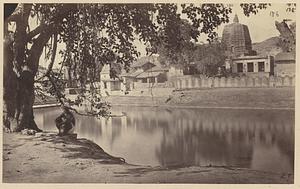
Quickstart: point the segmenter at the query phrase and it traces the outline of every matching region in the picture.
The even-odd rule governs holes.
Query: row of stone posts
[[[231,77],[227,78],[223,77],[219,78],[218,77],[202,78],[193,77],[181,78],[173,81],[172,83],[173,87],[178,88],[176,89],[195,88],[222,88],[227,87],[232,88],[239,87],[282,87],[295,86],[295,77],[291,77],[287,76],[283,77],[276,77],[270,76],[272,77],[234,77],[236,78]]]

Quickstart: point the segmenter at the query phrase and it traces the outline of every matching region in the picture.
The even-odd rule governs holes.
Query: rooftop
[[[150,63],[154,65],[156,65],[158,61],[156,56],[144,56],[146,57],[142,57],[140,58],[136,61],[132,63],[131,67],[134,68],[142,67],[144,65]]]
[[[121,76],[126,77],[136,77],[145,71],[141,70],[136,70],[128,73],[125,73],[121,74]]]
[[[158,65],[155,66],[147,70],[147,72],[151,72],[164,71],[168,71],[169,69],[165,67],[162,67]]]
[[[266,59],[269,57],[267,56],[261,56],[258,55],[254,56],[243,56],[232,58],[232,60],[241,60],[256,59]]]

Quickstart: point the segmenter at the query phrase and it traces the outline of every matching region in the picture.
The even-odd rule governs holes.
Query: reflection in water
[[[210,165],[223,166],[233,166],[277,172],[293,172],[294,162],[294,111],[282,110],[240,110],[218,109],[195,109],[173,108],[166,109],[162,108],[140,107],[114,107],[115,111],[125,112],[126,116],[107,119],[98,119],[91,117],[83,117],[78,116],[76,119],[76,131],[80,137],[88,138],[101,146],[104,150],[113,155],[124,157],[127,162],[135,164],[170,166]],[[38,125],[46,130],[56,130],[54,123],[55,117],[60,113],[60,109],[44,109],[36,110],[36,120]]]

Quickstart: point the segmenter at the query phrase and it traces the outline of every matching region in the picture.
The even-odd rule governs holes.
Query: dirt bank
[[[293,183],[293,175],[272,173],[246,169],[227,167],[203,167],[171,168],[153,167],[124,164],[119,158],[113,157],[103,151],[101,147],[86,139],[77,139],[70,137],[59,137],[54,134],[48,133],[43,136],[37,137],[13,133],[13,134],[3,133],[3,182],[6,183]]]
[[[202,89],[195,90],[197,89],[178,91],[173,92],[170,96],[162,97],[153,97],[123,96],[113,96],[107,97],[107,100],[114,105],[148,106],[178,106],[206,108],[237,108],[260,109],[294,109],[295,105],[295,88],[291,87],[285,87],[281,88],[224,88]]]

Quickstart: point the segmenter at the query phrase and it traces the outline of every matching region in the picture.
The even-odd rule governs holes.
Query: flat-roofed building
[[[226,60],[226,67],[227,69],[231,69],[232,73],[238,73],[239,75],[254,76],[258,76],[262,77],[264,76],[269,77],[270,75],[274,75],[274,57],[272,56],[243,56],[239,57],[233,58]]]

